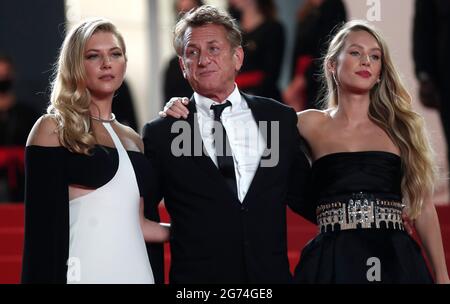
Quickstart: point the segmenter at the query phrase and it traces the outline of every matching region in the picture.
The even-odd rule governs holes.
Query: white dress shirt
[[[260,132],[252,113],[247,103],[240,93],[236,85],[234,91],[225,99],[231,101],[231,106],[225,108],[221,116],[221,120],[227,134],[233,155],[237,187],[237,192],[239,200],[243,202],[259,165],[261,157],[264,151],[266,144],[264,139]],[[218,166],[216,153],[215,153],[213,132],[214,116],[213,111],[210,108],[212,104],[220,104],[195,92],[194,96],[196,103],[198,123],[200,132],[205,148],[215,165]]]

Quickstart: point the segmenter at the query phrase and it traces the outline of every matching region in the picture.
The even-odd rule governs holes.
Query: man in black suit
[[[175,28],[174,43],[184,75],[194,90],[194,94],[189,103],[187,120],[180,120],[170,117],[154,120],[144,127],[145,152],[158,174],[159,188],[152,194],[154,203],[164,197],[166,207],[171,217],[171,256],[170,283],[287,283],[291,281],[287,252],[286,227],[286,202],[294,211],[303,213],[306,187],[310,172],[309,163],[300,149],[300,138],[296,127],[297,117],[292,109],[270,99],[240,93],[234,81],[244,59],[240,31],[228,14],[210,6],[203,6],[184,15]]]

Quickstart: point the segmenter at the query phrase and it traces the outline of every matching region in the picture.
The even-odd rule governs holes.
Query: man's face
[[[227,38],[227,31],[223,26],[214,24],[209,24],[199,27],[189,27],[184,36],[184,53],[180,59],[180,63],[184,76],[189,82],[194,91],[204,96],[221,102],[225,98],[233,92],[236,74],[242,66],[243,58],[243,52],[242,47],[232,49],[231,45]]]

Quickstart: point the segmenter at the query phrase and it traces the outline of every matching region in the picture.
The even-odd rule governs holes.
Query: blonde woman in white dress
[[[144,198],[152,193],[152,187],[156,182],[152,176],[151,165],[143,154],[143,144],[138,134],[118,122],[111,110],[114,94],[123,81],[127,63],[125,44],[123,38],[112,23],[103,19],[95,19],[82,22],[71,30],[64,40],[56,68],[48,114],[38,119],[29,136],[26,151],[26,192],[25,196],[26,216],[22,282],[28,283],[155,283],[145,242],[164,242],[169,238],[168,227],[144,218]]]

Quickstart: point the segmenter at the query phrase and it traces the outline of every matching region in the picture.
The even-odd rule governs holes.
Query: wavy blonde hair
[[[47,110],[57,121],[59,139],[62,145],[72,152],[88,154],[90,149],[94,146],[96,141],[91,128],[89,109],[91,101],[91,96],[86,84],[86,79],[84,67],[84,59],[85,45],[94,33],[99,32],[106,32],[114,34],[118,40],[125,57],[126,55],[126,49],[123,37],[111,22],[102,18],[98,18],[83,21],[72,28],[66,36],[60,50],[59,57],[55,65],[54,72],[54,79],[51,85],[51,91],[50,104]]]
[[[369,119],[384,130],[400,150],[404,175],[401,184],[404,201],[408,207],[409,215],[412,219],[417,218],[420,214],[424,199],[433,192],[436,170],[433,161],[433,153],[424,129],[424,120],[420,115],[412,110],[412,100],[392,62],[386,43],[377,30],[366,21],[354,20],[344,24],[331,41],[323,63],[323,71],[326,82],[326,96],[324,101],[329,109],[337,106],[339,101],[337,85],[333,80],[331,73],[327,67],[330,62],[337,62],[337,57],[344,47],[347,36],[352,32],[359,31],[366,31],[374,37],[381,49],[382,55],[382,65],[380,77],[380,82],[373,87],[370,92]]]

